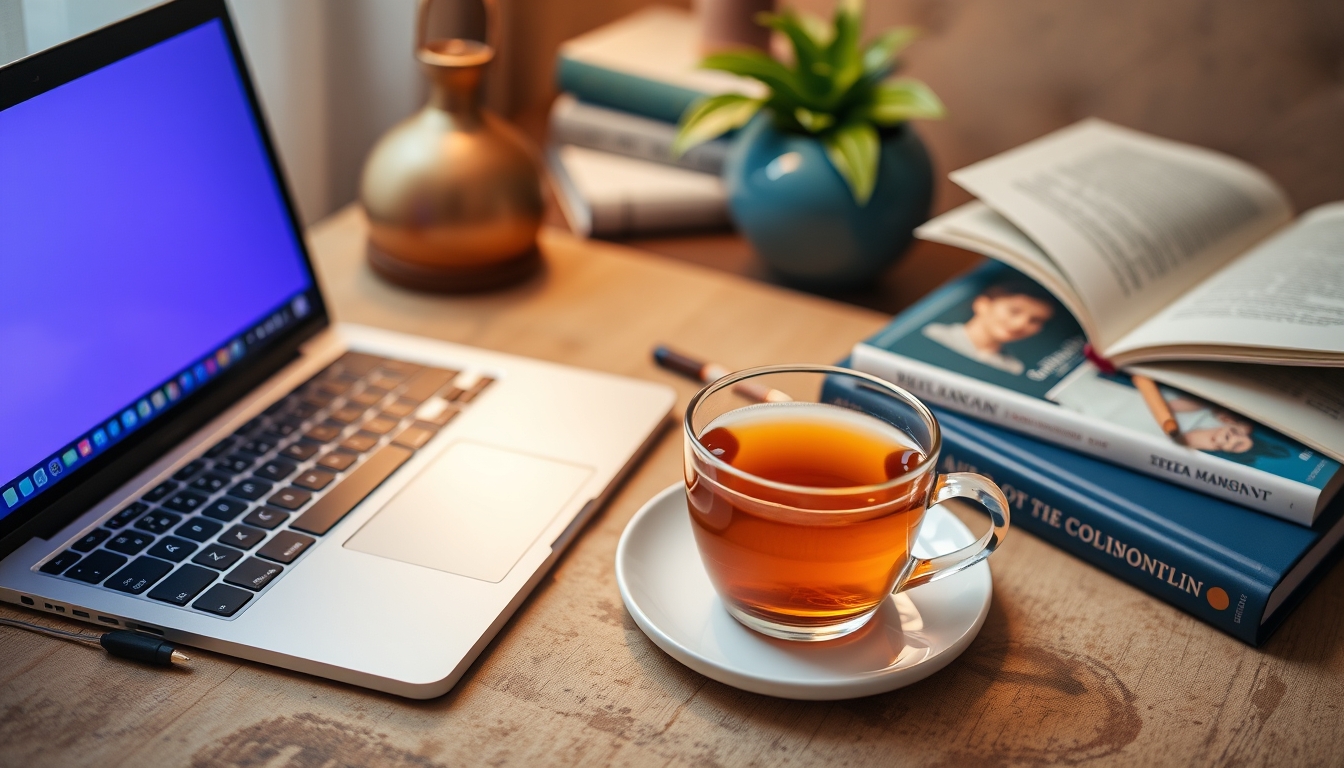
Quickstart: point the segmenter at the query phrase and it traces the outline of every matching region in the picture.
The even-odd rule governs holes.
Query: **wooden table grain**
[[[995,581],[993,606],[982,632],[959,661],[925,681],[888,694],[843,702],[805,703],[749,694],[709,680],[673,661],[646,639],[622,608],[612,565],[619,534],[641,503],[680,477],[680,435],[671,429],[453,691],[436,700],[419,703],[197,650],[189,670],[167,672],[111,658],[84,647],[0,626],[0,764],[10,766],[151,765],[288,767],[514,765],[800,766],[979,765],[1340,765],[1344,760],[1343,568],[1334,568],[1264,649],[1254,650],[1021,532],[1014,532],[990,562]],[[663,382],[677,388],[683,405],[695,387],[652,366],[648,350],[663,341],[733,366],[792,361],[832,361],[886,320],[879,314],[615,246],[583,242],[551,229],[541,239],[548,267],[535,280],[499,294],[452,298],[407,293],[376,280],[362,261],[364,221],[350,208],[310,232],[320,276],[336,317]],[[4,607],[0,614],[72,627],[56,617]]]

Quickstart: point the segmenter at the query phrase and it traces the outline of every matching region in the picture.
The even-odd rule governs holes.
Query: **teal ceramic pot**
[[[932,168],[928,153],[908,123],[883,132],[878,176],[872,197],[863,208],[857,204],[844,180],[831,164],[821,143],[812,137],[777,131],[769,115],[762,113],[742,130],[727,159],[724,174],[732,217],[740,232],[746,236],[767,266],[792,285],[811,290],[846,290],[866,287],[899,257],[912,239],[913,229],[928,218],[932,193]]]

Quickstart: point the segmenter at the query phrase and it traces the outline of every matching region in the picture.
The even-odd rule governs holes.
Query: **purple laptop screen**
[[[99,438],[99,427],[154,393],[151,416],[189,392],[176,387],[177,376],[221,348],[241,355],[238,337],[313,285],[221,23],[213,21],[0,112],[0,494],[0,518],[12,508],[11,497],[25,498],[53,479],[51,471],[35,477],[34,466],[51,466],[62,456],[88,457],[82,438]]]

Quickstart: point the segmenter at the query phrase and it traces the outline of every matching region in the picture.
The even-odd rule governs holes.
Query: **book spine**
[[[557,59],[557,83],[561,91],[570,93],[587,102],[628,112],[669,123],[677,123],[682,114],[692,103],[706,94],[693,90],[605,68],[572,58],[562,52]]]
[[[1032,466],[1029,451],[998,439],[953,416],[939,414],[943,449],[938,461],[939,472],[970,472],[987,476],[1000,486],[1009,502],[1012,526],[1026,531],[1229,634],[1253,646],[1263,639],[1259,630],[1270,589],[1223,560],[1201,554],[1146,525],[1101,494],[1087,494]],[[882,413],[881,396],[831,380],[823,387],[823,401],[876,414]]]
[[[1120,465],[1191,489],[1306,526],[1312,525],[1320,496],[1320,489],[1175,444],[1165,437],[1149,436],[1070,411],[1053,403],[999,387],[861,342],[853,349],[852,366],[906,388],[929,403]]]
[[[580,102],[576,99],[560,96],[553,107],[550,122],[550,138],[555,143],[576,145],[717,175],[722,172],[730,143],[721,139],[697,145],[678,157],[674,156],[672,149],[677,133],[676,123],[666,123]]]

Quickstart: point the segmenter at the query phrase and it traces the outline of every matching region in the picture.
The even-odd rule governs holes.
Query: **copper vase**
[[[480,88],[483,69],[495,57],[494,30],[498,29],[494,0],[485,0],[488,42],[463,39],[424,39],[430,0],[419,1],[415,55],[431,82],[431,96],[423,109],[390,129],[371,150],[362,174],[359,194],[370,224],[368,256],[372,268],[392,282],[424,290],[457,291],[485,290],[526,278],[541,264],[535,240],[543,215],[540,164],[535,150],[517,130],[480,106]]]

